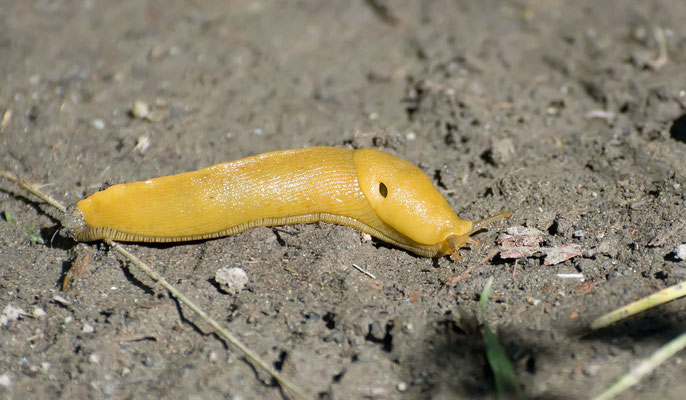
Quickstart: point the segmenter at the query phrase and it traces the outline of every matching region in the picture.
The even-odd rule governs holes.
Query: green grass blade
[[[523,398],[522,392],[511,363],[502,344],[498,340],[497,336],[486,321],[485,317],[489,296],[493,281],[492,276],[486,284],[481,294],[480,301],[481,318],[483,322],[483,326],[482,333],[486,349],[486,354],[489,365],[494,375],[496,394],[498,399],[519,399]]]

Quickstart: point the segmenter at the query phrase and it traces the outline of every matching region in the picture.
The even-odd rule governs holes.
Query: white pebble
[[[95,119],[91,121],[91,125],[96,129],[99,130],[103,130],[105,127],[105,122],[101,119]]]
[[[6,373],[0,374],[0,386],[5,387],[9,387],[12,383],[12,379],[8,372],[4,372]]]
[[[38,318],[42,317],[46,315],[46,311],[42,308],[40,307],[36,307],[33,311],[33,317]]]
[[[95,331],[94,327],[86,323],[84,323],[82,330],[83,333],[94,333]]]
[[[9,318],[15,320],[19,318],[24,312],[22,309],[15,307],[10,304],[9,304],[4,308],[3,313],[5,315]]]
[[[137,141],[135,148],[134,146],[134,151],[136,151],[142,154],[150,147],[151,142],[150,138],[146,135],[142,135],[144,136],[139,137]]]
[[[686,260],[686,243],[682,243],[675,248],[675,255],[678,260],[682,260],[682,261]]]
[[[26,314],[22,309],[15,307],[9,304],[4,308],[2,315],[0,315],[0,326],[6,326],[9,322],[13,321],[18,320],[21,315]]]
[[[416,138],[416,133],[412,132],[408,132],[406,135],[406,139],[409,141],[414,141]]]
[[[95,364],[99,364],[100,360],[100,356],[95,353],[93,353],[89,355],[88,360],[90,363]]]
[[[229,268],[224,267],[216,270],[214,280],[220,285],[223,290],[232,295],[235,294],[243,289],[249,280],[247,273],[241,268],[237,267]]]
[[[147,118],[150,113],[150,108],[149,104],[140,100],[136,100],[133,104],[131,111],[131,115],[136,118],[141,119]]]
[[[401,392],[405,392],[408,388],[408,387],[407,383],[403,382],[399,382],[397,385],[397,390]]]

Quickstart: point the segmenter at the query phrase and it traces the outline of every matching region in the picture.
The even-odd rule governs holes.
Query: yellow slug
[[[150,242],[170,242],[206,239],[232,235],[254,227],[321,222],[345,225],[422,256],[439,257],[449,253],[459,259],[458,248],[477,242],[469,236],[486,224],[511,215],[506,211],[476,222],[461,220],[423,172],[409,162],[376,149],[353,150],[328,147],[314,147],[302,149],[271,152],[212,166],[196,171],[142,181],[115,185],[96,193],[77,203],[75,214],[80,223],[73,233],[79,241],[90,241],[108,238],[117,241]]]

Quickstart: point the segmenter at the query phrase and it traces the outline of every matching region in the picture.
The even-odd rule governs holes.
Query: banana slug
[[[93,241],[107,238],[117,241],[142,242],[172,242],[208,239],[232,235],[255,227],[323,222],[348,226],[421,256],[436,258],[450,253],[458,260],[458,250],[467,244],[477,244],[470,236],[487,224],[510,216],[508,210],[475,222],[460,219],[424,173],[408,161],[375,149],[350,150],[331,147],[314,147],[305,149],[277,151],[210,166],[200,170],[131,183],[113,185],[78,202],[74,212],[77,222],[71,233],[78,241]]]

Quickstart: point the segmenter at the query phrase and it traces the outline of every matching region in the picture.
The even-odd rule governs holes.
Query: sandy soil
[[[488,319],[505,345],[528,398],[578,399],[597,393],[631,365],[686,328],[685,301],[677,301],[583,340],[573,333],[601,313],[686,278],[686,264],[669,254],[685,239],[686,144],[683,123],[672,125],[686,110],[686,2],[560,1],[216,1],[97,1],[39,0],[0,2],[0,111],[2,119],[0,166],[43,186],[43,190],[70,205],[106,185],[175,173],[272,150],[319,145],[381,148],[414,162],[431,177],[461,217],[473,220],[510,208],[514,217],[476,236],[483,244],[463,252],[460,261],[424,259],[364,237],[350,228],[322,224],[258,229],[224,239],[170,246],[129,246],[268,361],[318,398],[495,398],[479,329],[477,298],[489,276],[495,279]],[[58,222],[34,199],[5,181],[0,186],[0,312],[11,306],[26,313],[0,327],[0,398],[80,398],[277,399],[283,396],[271,379],[210,333],[209,328],[145,276],[129,268],[104,245],[76,246],[58,232]],[[546,246],[580,244],[584,254],[554,266],[543,265],[543,257],[480,261],[497,249],[496,237],[508,227],[521,225],[544,231]],[[686,364],[677,356],[623,398],[681,398]],[[221,267],[242,267],[249,276],[248,287],[232,297],[219,289],[212,278]],[[78,253],[93,250],[83,276],[65,293],[59,284]],[[131,116],[134,101],[145,101],[152,107],[148,120]],[[668,61],[660,65],[658,26],[666,36]],[[559,278],[561,273],[582,273],[585,280]],[[352,263],[372,272],[374,281],[353,268]]]

